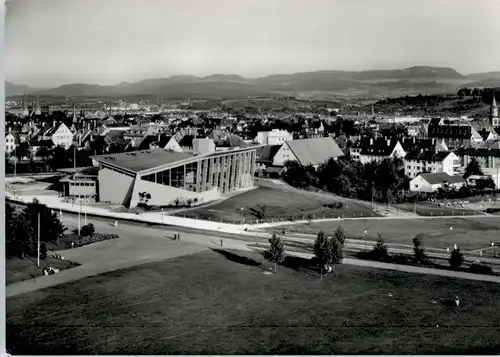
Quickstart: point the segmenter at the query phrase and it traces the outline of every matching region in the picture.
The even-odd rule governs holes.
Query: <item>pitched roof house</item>
[[[332,137],[322,137],[320,138],[302,139],[289,141],[285,142],[276,153],[273,159],[273,166],[283,166],[286,161],[296,161],[303,166],[307,166],[311,165],[316,167],[332,158],[337,158],[344,155],[342,151]]]

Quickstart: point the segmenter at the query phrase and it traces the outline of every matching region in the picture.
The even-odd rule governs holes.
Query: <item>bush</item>
[[[386,261],[388,257],[388,251],[386,242],[384,241],[380,235],[379,236],[376,244],[373,248],[372,252],[372,258],[375,260],[382,261]]]
[[[458,249],[454,249],[451,253],[449,260],[450,267],[453,269],[458,269],[463,263],[464,259],[463,255],[460,251],[460,249],[456,248]]]
[[[46,243],[44,242],[42,242],[40,246],[40,259],[45,260],[47,256],[47,250]]]
[[[489,266],[482,264],[478,263],[474,263],[470,265],[469,270],[471,273],[480,274],[491,274],[493,273],[493,269]]]
[[[80,235],[83,237],[87,237],[92,235],[95,233],[95,229],[93,224],[91,223],[88,224],[83,226],[80,231]]]
[[[101,234],[97,233],[90,236],[88,236],[82,237],[74,241],[73,242],[73,246],[74,248],[84,246],[90,244],[96,243],[107,240],[119,238],[119,236],[115,234]],[[71,247],[71,242],[67,242],[68,247]]]
[[[414,262],[418,264],[425,263],[429,260],[425,252],[424,243],[424,237],[422,233],[418,233],[413,239],[414,249],[413,247],[414,253]]]

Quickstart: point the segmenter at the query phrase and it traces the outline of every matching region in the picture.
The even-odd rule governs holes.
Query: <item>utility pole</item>
[[[37,246],[37,267],[40,267],[40,213],[38,213],[38,229]]]
[[[76,146],[74,146],[74,168],[76,168]]]

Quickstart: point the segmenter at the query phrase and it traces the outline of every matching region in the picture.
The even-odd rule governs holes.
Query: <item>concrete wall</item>
[[[132,194],[130,203],[130,207],[135,207],[140,201],[139,192],[146,192],[151,195],[151,199],[147,201],[147,205],[160,206],[173,205],[177,198],[184,200],[197,198],[199,203],[205,203],[214,200],[219,199],[221,196],[218,188],[216,187],[204,192],[198,193],[170,186],[155,183],[143,180],[139,178],[136,181]]]
[[[129,201],[135,178],[106,168],[99,170],[98,176],[99,186],[99,202],[110,202],[114,204],[118,204],[127,205],[128,201]]]

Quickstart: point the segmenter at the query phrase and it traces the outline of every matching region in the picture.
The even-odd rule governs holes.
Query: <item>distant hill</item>
[[[25,93],[28,94],[34,91],[33,89],[25,85],[19,85],[6,81],[5,84],[5,93],[6,97],[13,96],[24,95]]]
[[[148,79],[132,83],[125,82],[110,86],[104,86],[80,83],[70,84],[39,92],[41,96],[110,97],[160,96],[175,99],[182,99],[188,97],[195,99],[220,99],[243,98],[250,96],[291,95],[312,96],[316,95],[349,96],[353,95],[369,97],[409,95],[423,93],[441,93],[454,92],[459,88],[474,83],[480,83],[499,80],[500,72],[479,73],[465,76],[451,68],[442,67],[416,66],[411,68],[392,70],[343,71],[323,71],[273,75],[253,79],[249,79],[233,74],[215,74],[205,77],[198,77],[187,75]],[[25,87],[6,82],[6,86],[11,87],[6,92],[8,96],[19,94]]]
[[[494,72],[475,73],[467,75],[466,77],[472,80],[479,80],[477,81],[484,80],[500,80],[500,71],[492,71]]]

